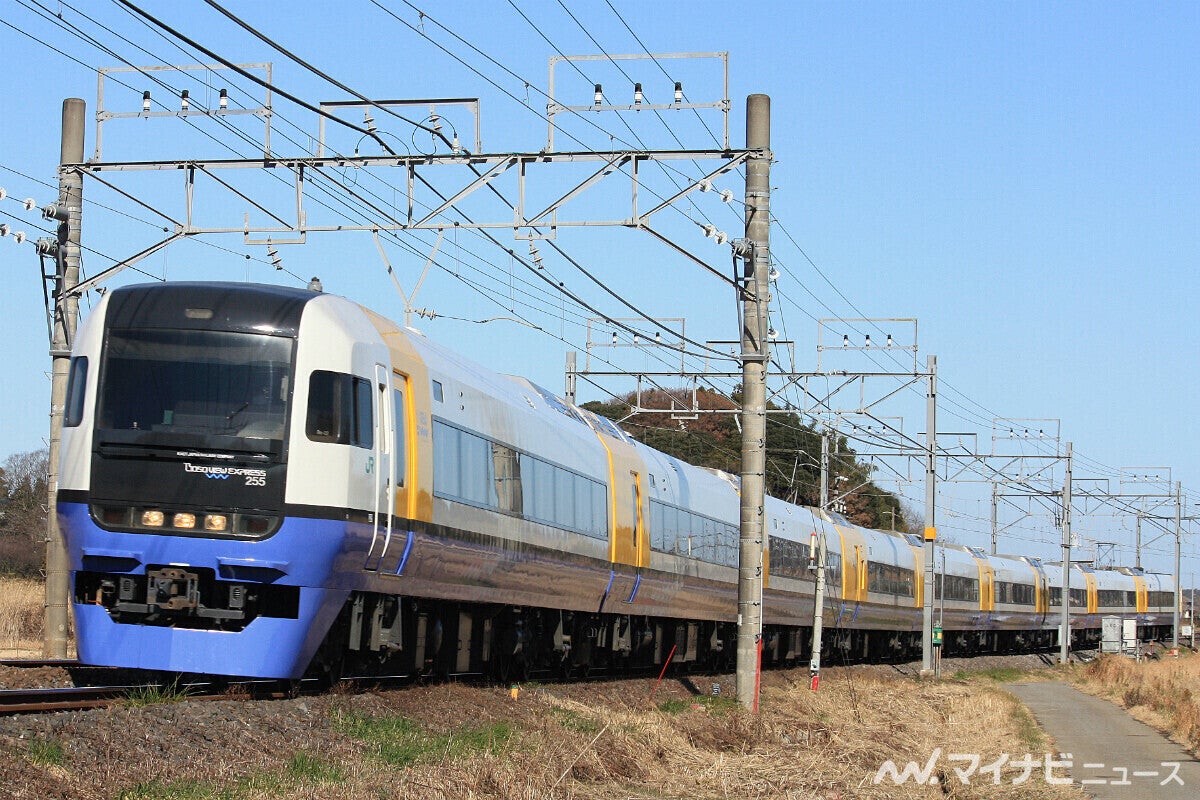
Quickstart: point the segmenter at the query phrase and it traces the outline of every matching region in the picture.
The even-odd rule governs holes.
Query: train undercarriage
[[[414,675],[438,678],[459,675],[486,675],[502,682],[517,682],[539,677],[564,678],[663,670],[717,672],[734,669],[737,631],[733,623],[464,603],[356,592],[352,594],[315,656],[310,672],[327,680],[354,675]],[[827,666],[869,662],[904,662],[921,657],[921,632],[826,628],[822,638],[822,663]],[[1058,648],[1058,631],[949,631],[945,632],[943,653],[949,657],[1048,651]],[[812,628],[767,626],[763,632],[762,667],[791,667],[810,662]],[[1101,631],[1086,628],[1072,633],[1072,647],[1095,646]],[[1147,627],[1140,632],[1146,640],[1168,635],[1170,631]]]

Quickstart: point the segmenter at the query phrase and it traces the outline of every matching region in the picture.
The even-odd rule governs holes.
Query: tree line
[[[48,450],[42,449],[8,456],[0,470],[0,574],[36,577],[43,575],[47,518],[48,466]]]

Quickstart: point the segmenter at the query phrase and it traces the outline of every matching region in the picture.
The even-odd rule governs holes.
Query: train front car
[[[80,329],[73,354],[64,427],[58,512],[71,560],[79,658],[86,663],[186,672],[292,678],[302,674],[348,593],[328,588],[330,567],[346,546],[346,521],[289,517],[285,501],[290,440],[304,434],[305,408],[297,412],[296,365],[302,318],[318,292],[265,286],[171,283],[126,287],[111,291]]]

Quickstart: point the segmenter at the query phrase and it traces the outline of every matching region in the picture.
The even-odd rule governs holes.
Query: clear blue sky
[[[747,15],[727,3],[565,3],[528,0],[425,7],[429,20],[398,0],[384,2],[399,21],[368,0],[282,5],[227,0],[228,9],[343,82],[373,98],[480,97],[485,152],[531,152],[544,148],[548,58],[554,54],[729,51],[732,146],[743,145],[745,97],[766,92],[773,104],[773,251],[782,271],[773,323],[797,345],[799,369],[814,368],[815,317],[917,317],[922,355],[937,354],[943,384],[940,431],[978,431],[981,447],[989,448],[991,416],[1058,418],[1079,455],[1076,477],[1114,477],[1122,466],[1171,466],[1193,502],[1200,499],[1194,326],[1200,220],[1200,5],[1089,3],[764,3]],[[40,220],[10,198],[51,201],[55,191],[11,171],[54,183],[62,98],[82,96],[95,113],[96,67],[208,61],[182,53],[114,2],[40,2],[116,52],[102,53],[36,13],[35,0],[0,0],[5,68],[0,73],[0,188],[0,221],[37,239]],[[522,374],[561,392],[564,350],[583,346],[582,312],[532,286],[543,285],[499,249],[449,235],[416,304],[466,321],[518,316],[554,335],[510,322],[419,321],[424,333],[502,371]],[[641,233],[602,229],[560,232],[558,244],[637,306],[657,317],[686,317],[690,338],[735,339],[738,327],[730,290]],[[0,238],[6,375],[0,455],[37,448],[47,432],[47,339],[34,250]],[[294,276],[320,275],[328,288],[398,318],[402,308],[368,234],[343,234],[279,250]],[[274,62],[274,83],[312,103],[347,97],[200,4],[139,0],[138,5],[235,62]],[[663,123],[648,114],[567,119],[556,149],[606,149],[635,136],[648,147],[710,148],[721,117],[706,111],[707,130],[683,112],[670,112]],[[228,235],[175,245],[139,265],[153,277],[298,282],[267,264],[265,250]],[[175,120],[117,120],[105,127],[105,158],[181,158],[226,153]],[[589,104],[593,82],[602,82],[610,103],[629,102],[629,78],[643,82],[651,102],[668,102],[670,81],[653,61],[625,63],[628,78],[604,62],[583,65],[584,76],[559,66],[559,92],[571,104]],[[726,272],[729,254],[700,237],[699,221],[740,235],[738,201],[724,208],[711,192],[662,225],[672,238]],[[153,226],[88,205],[83,244],[107,256],[126,257],[156,240]],[[986,493],[967,484],[944,486],[939,523],[966,543],[981,544],[989,512]],[[695,102],[720,97],[722,76],[712,63],[660,62]],[[276,151],[295,154],[318,129],[315,116],[278,99]],[[547,270],[610,316],[631,315],[544,246]],[[1045,518],[1020,522],[1002,548],[1056,555],[1054,530]],[[178,174],[120,184],[157,207],[181,214]],[[1098,517],[1076,520],[1084,538],[1130,543],[1132,522]],[[581,204],[579,215],[619,219],[629,213],[624,184]],[[135,75],[128,93],[111,86],[110,107],[136,107],[143,87],[167,105],[166,91]],[[144,220],[153,216],[91,181],[86,196]],[[221,224],[240,225],[243,204],[212,196],[204,210]],[[389,257],[409,289],[424,259],[389,245]],[[909,415],[906,433],[924,430],[920,398],[909,397],[880,413]],[[394,120],[378,122],[391,141],[422,149],[428,142]],[[287,189],[261,182],[246,187],[277,210],[288,211]],[[486,300],[450,273],[490,284],[495,300]],[[646,188],[670,192],[672,177],[656,173]],[[373,143],[331,132],[343,150]],[[471,137],[467,118],[449,115],[465,144]],[[500,230],[496,236],[523,256],[528,246]],[[91,275],[110,263],[90,252],[84,266]],[[451,58],[431,38],[480,70],[490,81]],[[742,196],[739,176],[716,182]],[[346,172],[340,179],[366,188],[369,179]],[[700,167],[683,161],[679,175],[698,177]],[[918,482],[902,489],[912,498],[924,497]],[[114,283],[148,279],[128,271]],[[495,214],[481,198],[469,209]]]

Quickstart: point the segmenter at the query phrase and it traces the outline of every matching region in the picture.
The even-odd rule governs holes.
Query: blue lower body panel
[[[158,670],[271,678],[300,678],[305,671],[324,635],[340,610],[348,594],[344,591],[301,588],[298,619],[256,618],[241,631],[196,630],[114,622],[106,609],[96,605],[75,603],[78,654],[81,663]]]
[[[178,566],[186,569],[209,570],[219,582],[298,587],[296,617],[257,615],[238,631],[145,624],[133,619],[117,623],[106,608],[76,595],[74,604],[79,658],[83,663],[171,671],[272,678],[299,678],[305,671],[355,585],[355,576],[361,573],[362,555],[355,550],[365,546],[371,527],[332,519],[286,518],[275,535],[256,541],[177,536],[149,531],[128,532],[99,529],[83,504],[59,503],[59,519],[66,538],[74,584],[77,572],[100,573],[114,579],[145,575],[149,566]]]

